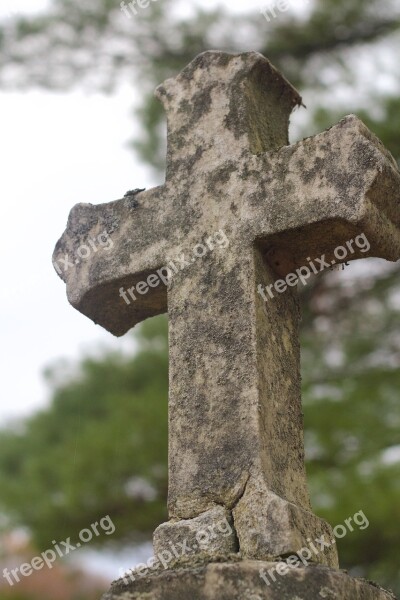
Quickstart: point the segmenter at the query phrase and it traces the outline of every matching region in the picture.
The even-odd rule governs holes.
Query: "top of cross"
[[[302,102],[300,95],[273,65],[259,53],[253,52],[235,55],[221,52],[205,52],[199,56],[176,77],[169,79],[157,88],[156,95],[162,102],[167,113],[168,125],[167,181],[177,169],[180,176],[186,169],[188,146],[196,146],[199,152],[207,154],[207,159],[219,162],[224,161],[229,147],[229,156],[233,160],[246,150],[255,154],[276,149],[288,144],[288,132],[289,118],[293,108]]]

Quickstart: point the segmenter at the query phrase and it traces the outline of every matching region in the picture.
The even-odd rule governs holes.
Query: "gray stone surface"
[[[231,512],[222,507],[216,507],[192,519],[181,520],[176,523],[170,522],[162,524],[155,530],[153,538],[154,552],[156,557],[165,550],[171,551],[171,547],[175,547],[180,548],[179,544],[184,540],[189,552],[205,552],[210,555],[217,555],[235,553],[239,551],[239,546],[235,531]]]
[[[168,311],[170,327],[169,525],[159,529],[155,539],[159,549],[168,543],[166,534],[179,539],[188,529],[187,522],[220,506],[232,516],[241,556],[264,560],[300,550],[308,537],[333,536],[330,527],[312,513],[304,468],[303,427],[300,386],[299,303],[294,287],[266,303],[256,290],[259,284],[266,286],[323,254],[330,263],[335,248],[364,233],[371,246],[366,254],[357,249],[346,261],[373,255],[394,261],[400,258],[400,174],[393,158],[358,118],[350,115],[328,131],[290,146],[288,140],[289,114],[302,101],[298,93],[265,58],[254,52],[235,55],[209,51],[197,57],[181,74],[158,87],[157,94],[166,109],[169,126],[166,184],[133,197],[101,205],[79,204],[71,212],[66,230],[54,251],[54,263],[66,284],[71,305],[116,335],[121,335],[147,317]],[[183,252],[190,261],[186,268],[177,270],[168,286],[153,286],[127,305],[119,292],[147,278]],[[192,261],[193,249],[217,232],[226,237],[229,247],[219,247]],[[104,232],[112,238],[112,248],[91,252],[83,261],[81,249]],[[336,551],[332,548],[316,560],[337,567]],[[219,581],[210,565],[206,579]],[[59,269],[67,255],[69,269]]]
[[[349,577],[345,572],[317,566],[291,569],[283,576],[276,573],[277,563],[267,563],[247,560],[238,563],[226,562],[205,564],[166,571],[147,577],[143,577],[126,586],[121,580],[114,583],[110,591],[102,600],[325,600],[396,600],[392,594],[369,582]],[[260,576],[260,568],[266,573],[269,586]],[[274,573],[275,581],[267,574],[272,569]]]

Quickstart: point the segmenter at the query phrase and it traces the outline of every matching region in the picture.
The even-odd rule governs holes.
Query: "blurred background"
[[[167,470],[167,323],[164,316],[149,321],[120,339],[115,339],[72,309],[65,298],[65,288],[51,267],[51,252],[64,229],[69,209],[77,202],[103,203],[121,197],[129,189],[163,183],[166,130],[164,113],[152,93],[157,84],[179,71],[199,53],[210,48],[231,51],[260,50],[301,90],[306,108],[296,111],[291,123],[291,142],[318,132],[352,111],[361,117],[400,161],[400,0],[292,0],[281,11],[274,2],[151,0],[148,7],[122,11],[118,0],[0,0],[0,131],[2,220],[1,349],[2,378],[0,412],[0,600],[97,600],[112,580],[136,563],[151,556],[151,532],[166,516]],[[314,510],[335,526],[362,509],[371,524],[364,531],[354,531],[338,542],[342,567],[400,593],[400,265],[371,259],[352,263],[345,270],[325,272],[300,291],[303,300],[302,361],[307,467]],[[113,536],[100,535],[49,570],[44,569],[10,587],[2,571],[16,567],[68,537],[76,541],[79,532],[109,514],[117,528]]]

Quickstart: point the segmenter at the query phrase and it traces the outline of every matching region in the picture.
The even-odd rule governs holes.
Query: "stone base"
[[[278,557],[298,554],[302,549],[310,549],[312,561],[335,569],[339,568],[335,536],[330,525],[309,511],[282,498],[264,487],[264,482],[250,480],[247,484],[245,492],[232,511],[220,506],[216,506],[191,519],[175,519],[161,525],[154,531],[153,542],[155,555],[171,555],[171,547],[181,547],[183,543],[187,543],[188,549],[187,553],[207,554],[211,560],[217,556],[227,555],[240,551],[241,558],[263,561],[273,561]],[[313,539],[315,550],[311,551]]]
[[[104,595],[102,600],[323,600],[396,600],[394,595],[367,581],[350,577],[346,572],[321,566],[310,566],[288,569],[286,574],[279,575],[276,569],[279,564],[282,568],[283,563],[273,563],[251,560],[245,560],[237,562],[225,562],[199,563],[159,572],[146,577],[139,577],[136,581],[126,584],[122,579],[114,582],[110,591]],[[265,574],[268,584],[260,577],[260,571]],[[271,569],[275,580],[271,578]]]

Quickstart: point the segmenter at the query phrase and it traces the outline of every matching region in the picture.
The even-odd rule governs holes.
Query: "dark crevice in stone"
[[[241,549],[239,536],[235,523],[234,510],[237,506],[242,498],[244,497],[250,477],[250,475],[249,474],[241,491],[238,495],[233,504],[230,508],[231,512],[232,520],[232,525],[235,536],[237,540],[237,550],[239,554]]]

